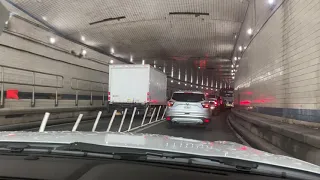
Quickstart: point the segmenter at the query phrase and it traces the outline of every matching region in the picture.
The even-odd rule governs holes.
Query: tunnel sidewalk
[[[274,119],[257,116],[245,110],[233,109],[232,113],[234,117],[230,124],[234,124],[235,130],[242,131],[243,136],[247,137],[247,140],[252,142],[261,143],[257,142],[257,138],[262,141],[264,141],[272,146],[279,148],[279,150],[289,154],[294,157],[305,160],[311,162],[315,164],[320,164],[320,129],[310,128],[301,125],[291,124],[279,121]],[[251,138],[248,134],[252,134]],[[267,147],[267,144],[263,145]],[[268,148],[266,147],[260,147],[263,148]]]

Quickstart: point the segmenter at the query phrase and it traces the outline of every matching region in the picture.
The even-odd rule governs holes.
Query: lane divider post
[[[130,122],[129,127],[127,131],[130,131],[132,124],[136,111],[137,108],[135,106],[133,112]]]
[[[155,122],[156,121],[158,121],[158,118],[161,110],[161,106],[159,106],[156,118]]]
[[[126,117],[127,111],[128,110],[126,107],[122,118],[121,123],[119,127],[118,132],[121,132],[121,129],[123,125],[125,117]]]
[[[161,119],[163,120],[167,110],[168,106],[167,105],[164,111]]]
[[[155,113],[156,109],[155,107],[153,111],[153,112],[149,121],[149,125],[151,123]]]
[[[46,112],[41,123],[39,130],[39,132],[44,132],[46,125],[50,115],[50,113]]]
[[[79,114],[79,115],[72,129],[72,132],[76,131],[83,116],[83,114]]]
[[[117,110],[114,110],[113,114],[110,121],[106,132],[109,132],[113,123],[115,116],[117,112]]]
[[[102,112],[103,111],[99,111],[93,126],[92,131],[93,133],[95,131],[101,116]]]
[[[145,111],[141,125],[142,127],[144,124],[144,122],[148,112],[149,107],[148,105]]]

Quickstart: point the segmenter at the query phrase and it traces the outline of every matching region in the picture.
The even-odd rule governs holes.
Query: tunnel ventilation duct
[[[109,18],[97,21],[89,23],[89,25],[92,25],[104,22],[112,21],[116,20],[120,21],[118,20],[124,19],[127,17],[125,16],[121,16],[119,17]]]
[[[209,16],[209,13],[197,12],[169,12],[169,15],[194,15],[195,17],[199,17],[200,15],[204,15]]]

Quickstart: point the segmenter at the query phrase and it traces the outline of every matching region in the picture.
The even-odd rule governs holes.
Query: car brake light
[[[171,117],[167,116],[169,117],[166,117],[167,122],[168,121],[171,121]]]
[[[207,119],[207,118],[202,121],[205,123],[209,123],[210,121],[210,119]]]
[[[202,103],[203,108],[209,108],[210,106],[210,104],[208,103]]]
[[[170,101],[169,100],[167,104],[170,108],[171,107],[174,105],[174,102]]]

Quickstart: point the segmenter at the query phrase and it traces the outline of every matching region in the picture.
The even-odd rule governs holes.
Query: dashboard
[[[177,165],[158,163],[135,161],[108,159],[100,159],[81,157],[65,157],[61,156],[55,157],[45,156],[24,156],[0,155],[0,179],[33,179],[31,180],[46,179],[90,180],[115,179],[135,179],[140,180],[149,179],[156,180],[165,179],[167,180],[172,179],[179,180],[177,179],[192,180],[196,179],[213,180],[211,179],[220,180],[244,180],[257,179],[261,180],[274,179],[279,179],[270,177],[234,172],[211,169],[206,168],[192,167],[181,165]]]

